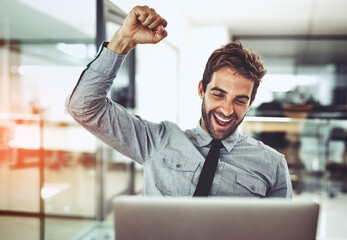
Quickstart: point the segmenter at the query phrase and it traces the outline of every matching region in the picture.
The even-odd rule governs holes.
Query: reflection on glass
[[[1,196],[0,205],[0,210],[22,211],[29,212],[39,212],[39,184],[38,153],[39,140],[37,134],[40,126],[31,120],[15,119],[9,117],[8,115],[0,114],[0,130],[1,134],[0,153],[0,192]],[[27,141],[22,142],[17,139],[26,139]],[[26,124],[28,127],[24,128]],[[24,142],[26,144],[20,144]],[[36,149],[32,151],[31,149]]]

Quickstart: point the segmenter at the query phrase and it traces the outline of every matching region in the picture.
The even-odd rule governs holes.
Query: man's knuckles
[[[149,14],[146,19],[145,22],[150,24],[156,20],[157,18],[157,16],[153,14]]]

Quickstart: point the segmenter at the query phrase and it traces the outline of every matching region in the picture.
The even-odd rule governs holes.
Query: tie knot
[[[223,145],[221,141],[216,139],[213,139],[212,142],[212,148],[219,148],[219,149],[223,147]]]

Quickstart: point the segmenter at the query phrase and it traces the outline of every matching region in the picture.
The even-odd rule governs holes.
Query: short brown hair
[[[227,67],[236,71],[241,76],[251,80],[255,83],[254,84],[251,96],[251,102],[254,99],[261,80],[267,71],[263,68],[263,63],[261,60],[259,55],[252,50],[248,51],[245,49],[240,41],[235,41],[237,42],[232,42],[214,51],[209,58],[206,64],[204,72],[202,81],[203,91],[205,92],[208,84],[211,80],[213,73],[224,67]]]

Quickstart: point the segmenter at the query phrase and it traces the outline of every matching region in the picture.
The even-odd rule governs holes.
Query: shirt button
[[[251,186],[251,190],[254,191],[255,190],[255,186]]]
[[[181,166],[181,164],[176,164],[176,168],[180,168]]]

